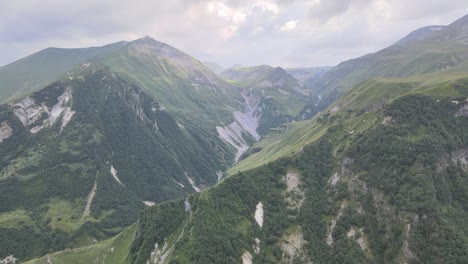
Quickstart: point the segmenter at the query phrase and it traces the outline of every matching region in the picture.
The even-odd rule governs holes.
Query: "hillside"
[[[315,95],[311,94],[309,90],[304,88],[299,81],[289,74],[281,67],[272,67],[265,64],[260,66],[250,67],[232,68],[225,70],[220,76],[235,86],[247,89],[258,97],[262,98],[262,105],[265,105],[267,109],[270,109],[271,116],[265,119],[270,121],[260,125],[259,130],[262,134],[266,133],[268,128],[275,127],[283,123],[295,120],[301,120],[309,118],[316,114],[316,110],[315,105],[318,99]]]
[[[452,96],[444,99],[427,92],[402,95],[367,113],[361,113],[356,109],[343,109],[320,115],[320,125],[328,127],[321,137],[305,147],[296,155],[278,160],[263,166],[233,175],[214,187],[183,200],[161,204],[147,209],[141,214],[135,237],[125,263],[230,263],[385,263],[466,263],[468,232],[464,224],[468,219],[466,204],[468,172],[467,162],[468,132],[468,86],[466,81],[458,81],[440,90],[451,89]],[[369,120],[368,128],[351,132],[346,121]],[[357,126],[366,126],[367,121],[361,122]]]
[[[19,92],[0,107],[0,262],[53,263],[156,263],[160,264],[205,263],[325,263],[468,263],[468,65],[468,15],[447,26],[431,26],[418,29],[384,50],[344,62],[333,68],[306,68],[286,69],[266,65],[228,68],[218,75],[197,59],[167,44],[148,37],[116,44],[77,56],[74,50],[61,50],[68,55],[53,60],[63,64],[64,75],[56,69],[48,71],[48,79],[36,77],[39,86]],[[40,65],[31,63],[33,72]]]
[[[285,71],[290,75],[299,81],[300,84],[304,86],[309,86],[310,84],[315,82],[315,80],[319,79],[332,67],[315,67],[313,68],[286,68]]]
[[[209,61],[204,61],[203,64],[213,72],[218,75],[224,71],[225,69],[224,67],[215,62]]]
[[[27,97],[1,107],[0,112],[1,136],[0,181],[0,218],[5,220],[0,228],[1,238],[0,255],[12,254],[23,259],[46,253],[50,247],[55,250],[88,244],[95,239],[105,238],[135,221],[138,213],[146,205],[182,197],[216,183],[220,174],[229,165],[223,157],[230,155],[224,144],[218,137],[206,138],[201,130],[193,130],[179,125],[173,115],[165,110],[160,103],[139,87],[126,82],[115,73],[101,67],[88,66],[85,70],[49,86]],[[35,236],[26,236],[29,232]]]
[[[456,68],[467,69],[464,63],[468,57],[468,46],[466,41],[468,28],[468,22],[467,15],[447,26],[432,26],[419,29],[411,33],[393,45],[377,52],[354,59],[343,62],[332,68],[319,80],[311,88],[323,98],[319,106],[322,110],[329,105],[341,94],[347,91],[361,82],[372,78],[383,77],[400,78],[426,74]]]
[[[68,49],[58,48],[48,48],[33,54],[29,56],[0,68],[0,80],[1,84],[0,95],[0,103],[16,98],[44,87],[49,84],[75,67],[82,64],[87,60],[101,53],[107,52],[126,44],[123,42],[115,43],[100,47]]]

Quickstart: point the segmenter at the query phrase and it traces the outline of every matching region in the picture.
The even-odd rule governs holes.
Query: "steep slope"
[[[259,130],[260,134],[264,135],[269,128],[276,127],[282,123],[309,118],[316,113],[315,105],[318,98],[311,94],[309,90],[303,88],[297,80],[280,67],[275,68],[267,65],[253,67],[231,68],[224,71],[220,76],[236,86],[246,89],[260,99],[263,110],[263,117],[260,121]]]
[[[466,42],[468,27],[468,22],[467,15],[447,26],[434,26],[422,28],[415,31],[393,45],[377,52],[354,59],[343,62],[329,70],[319,81],[314,84],[313,90],[323,98],[319,106],[322,110],[340,95],[359,83],[371,78],[382,77],[406,77],[425,74],[442,71],[456,67],[466,69],[465,63],[468,57],[468,46]]]
[[[224,82],[200,62],[189,55],[164,43],[155,40],[149,37],[144,37],[131,42],[111,52],[96,57],[92,60],[106,65],[130,81],[136,83],[158,99],[165,108],[176,115],[184,122],[199,122],[214,126],[220,122],[232,120],[232,110],[243,110],[243,99],[238,90]]]
[[[315,82],[313,81],[319,79],[332,67],[314,67],[312,68],[286,68],[285,71],[290,75],[296,79],[298,80],[301,85],[306,86],[310,83]]]
[[[55,81],[59,76],[64,75],[70,70],[98,54],[107,52],[117,48],[125,44],[125,42],[119,42],[100,47],[68,49],[58,48],[48,48],[33,54],[29,56],[0,68],[0,103],[26,94],[43,87]]]
[[[204,61],[203,64],[207,67],[213,72],[218,75],[224,71],[225,69],[224,67],[215,62],[209,61]]]
[[[328,128],[320,138],[292,157],[283,158],[256,169],[243,172],[228,178],[218,185],[185,201],[174,202],[146,210],[140,217],[139,231],[132,248],[128,263],[158,263],[163,255],[166,263],[289,263],[293,262],[340,263],[461,263],[468,261],[466,257],[468,236],[465,223],[468,219],[468,210],[466,206],[468,173],[467,161],[468,133],[468,86],[465,80],[440,89],[453,89],[452,98],[424,95],[420,93],[403,95],[367,113],[359,113],[358,109],[341,110],[321,116],[320,124]],[[368,128],[352,131],[346,122],[350,119]]]
[[[113,234],[135,221],[138,213],[146,205],[182,197],[216,183],[220,174],[228,164],[223,158],[229,154],[220,138],[206,138],[202,130],[192,129],[179,125],[177,121],[160,103],[141,88],[129,83],[104,67],[91,65],[91,66],[26,97],[0,107],[0,123],[2,127],[2,140],[0,144],[0,238],[0,256],[13,255],[21,260],[41,255],[49,251],[89,244]]]

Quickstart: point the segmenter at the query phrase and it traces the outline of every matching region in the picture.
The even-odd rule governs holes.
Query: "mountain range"
[[[307,68],[285,68],[266,65],[224,68],[212,62],[202,62],[167,44],[148,37],[98,47],[74,49],[48,48],[0,68],[0,254],[0,263],[242,263],[468,263],[468,206],[468,63],[468,15],[447,26],[429,26],[414,31],[385,49],[329,67]]]

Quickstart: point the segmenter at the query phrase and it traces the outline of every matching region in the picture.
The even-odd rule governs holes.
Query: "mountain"
[[[254,169],[244,170],[225,179],[217,185],[201,193],[193,194],[185,199],[161,204],[146,209],[140,216],[131,246],[120,247],[112,253],[107,245],[106,257],[112,257],[115,251],[126,258],[119,263],[369,263],[465,263],[468,237],[465,223],[468,219],[468,211],[466,206],[468,177],[468,76],[463,77],[445,76],[445,83],[440,76],[428,75],[426,79],[407,78],[373,80],[354,88],[332,106],[312,120],[303,121],[301,125],[309,131],[313,123],[318,132],[299,136],[296,129],[296,138],[314,136],[315,140],[306,145],[298,146],[294,155],[287,155]],[[63,259],[76,260],[82,253],[81,249],[49,255],[30,263],[39,263]],[[96,260],[101,254],[91,254],[106,246],[100,242],[87,251],[87,259]]]
[[[290,75],[296,79],[297,79],[302,86],[307,85],[306,83],[312,82],[317,79],[321,78],[331,67],[315,67],[313,68],[286,68],[285,71]]]
[[[58,48],[48,48],[33,54],[29,56],[0,68],[0,80],[2,84],[0,91],[0,103],[4,102],[44,87],[54,81],[60,76],[64,75],[75,66],[80,65],[90,58],[95,56],[100,53],[107,52],[122,46],[126,42],[119,42],[100,47],[68,49]]]
[[[468,79],[463,32],[464,18],[427,36],[427,30],[407,36],[405,41],[373,54],[345,62],[325,73],[316,83],[351,86],[338,90],[314,87],[323,96],[322,100],[280,67],[260,66],[226,70],[218,77],[197,60],[170,46],[147,37],[130,42],[114,50],[96,55],[50,86],[2,105],[0,109],[0,180],[0,256],[8,261],[17,258],[33,263],[382,263],[466,263],[468,248],[468,118]],[[301,109],[315,110],[311,119],[301,120]],[[450,68],[445,63],[447,58],[453,59]]]
[[[282,121],[276,121],[274,125],[269,125],[269,127],[275,127],[286,121],[305,119],[309,118],[316,113],[315,104],[317,97],[310,93],[310,91],[302,86],[299,81],[289,74],[282,67],[273,67],[266,65],[251,67],[231,68],[224,71],[220,76],[232,84],[239,87],[251,89],[250,91],[270,101],[270,105],[273,104],[275,109],[274,112],[279,113],[281,117],[277,117]]]
[[[227,165],[223,157],[229,154],[221,139],[204,134],[203,130],[180,125],[174,116],[142,88],[127,82],[116,73],[102,67],[90,66],[85,70],[53,84],[24,98],[2,106],[0,110],[0,123],[2,127],[0,186],[0,218],[6,219],[9,224],[0,226],[0,232],[3,239],[0,255],[12,254],[22,259],[46,253],[51,245],[56,250],[88,244],[95,239],[105,238],[135,221],[139,211],[148,205],[182,197],[216,183]]]
[[[225,69],[224,67],[220,65],[215,62],[208,61],[204,61],[203,64],[207,67],[213,72],[218,75],[224,71]]]
[[[460,70],[466,70],[466,60],[468,57],[468,46],[466,40],[468,29],[468,18],[465,16],[447,26],[432,26],[419,29],[411,33],[399,41],[383,50],[354,59],[343,62],[329,70],[323,77],[313,84],[312,89],[323,98],[319,106],[320,109],[324,109],[340,95],[361,82],[371,78],[384,77],[408,77],[442,71],[453,68],[457,68]]]
[[[137,220],[138,212],[146,206],[180,198],[207,188],[219,182],[227,169],[272,127],[286,120],[278,110],[289,109],[289,99],[284,95],[285,101],[276,101],[260,92],[232,85],[217,76],[199,61],[184,52],[148,37],[128,42],[122,42],[108,49],[101,48],[89,59],[71,61],[65,75],[55,74],[55,81],[32,92],[21,91],[17,97],[0,106],[0,190],[0,237],[0,256],[13,255],[23,261],[49,252],[85,246],[112,236]],[[271,70],[264,79],[299,96],[303,96],[296,80],[279,68]],[[74,54],[75,50],[60,50]],[[53,64],[54,58],[48,58],[49,64]]]

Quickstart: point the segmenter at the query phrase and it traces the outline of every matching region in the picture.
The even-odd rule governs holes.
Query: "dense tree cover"
[[[11,254],[22,260],[57,250],[89,243],[93,239],[107,238],[137,220],[138,214],[144,207],[143,201],[161,202],[181,197],[194,191],[186,176],[192,177],[198,186],[208,186],[216,183],[218,170],[224,171],[228,163],[223,156],[229,157],[229,150],[225,148],[219,138],[194,124],[187,123],[182,128],[171,114],[164,110],[155,99],[138,87],[120,79],[117,75],[99,67],[85,72],[82,77],[55,83],[31,96],[37,104],[45,103],[49,108],[58,102],[57,98],[70,86],[73,98],[69,103],[75,113],[67,126],[62,130],[60,121],[34,135],[27,130],[37,124],[24,127],[8,104],[0,107],[0,123],[7,122],[13,128],[13,135],[0,143],[0,214],[23,208],[34,223],[32,228],[19,226],[15,229],[1,228],[0,257]],[[51,222],[59,221],[57,217],[51,220],[48,211],[58,201],[67,201],[70,208],[63,208],[74,222],[72,230],[51,229]],[[91,206],[91,221],[81,221],[87,197],[96,181],[97,187]],[[116,169],[121,185],[110,174],[111,165]],[[32,231],[34,235],[23,237],[15,234]],[[39,244],[34,250],[24,251]],[[54,231],[54,236],[46,236]]]
[[[468,194],[467,173],[462,164],[452,163],[450,153],[467,147],[467,117],[455,117],[454,112],[460,107],[448,100],[438,100],[425,96],[415,95],[401,98],[390,104],[383,111],[384,116],[392,116],[391,124],[377,124],[372,128],[352,138],[347,149],[338,144],[350,139],[338,135],[343,128],[333,125],[322,139],[305,147],[302,152],[290,158],[284,158],[256,169],[240,173],[224,180],[221,184],[205,192],[189,197],[194,214],[177,215],[178,230],[184,225],[186,231],[175,245],[171,263],[238,263],[245,249],[253,253],[254,237],[261,240],[259,254],[254,254],[253,263],[279,263],[284,256],[280,246],[288,229],[300,226],[305,240],[305,256],[294,259],[294,263],[306,263],[309,259],[317,263],[399,263],[404,260],[414,263],[467,263],[467,214],[466,199]],[[289,209],[286,202],[284,177],[290,169],[299,172],[305,199],[300,209]],[[338,162],[332,154],[337,147],[345,157],[350,157],[349,174],[332,187],[327,183]],[[259,227],[253,219],[256,204],[261,201],[265,211],[263,228]],[[135,245],[131,254],[134,259],[147,260],[153,245],[149,244],[143,251]],[[337,221],[332,233],[333,245],[326,244],[331,217]],[[140,223],[140,235],[152,238],[153,234]],[[162,212],[152,208],[153,216],[145,220],[150,222]],[[167,223],[160,226],[164,229],[176,229]],[[355,241],[360,238],[365,244],[365,250]],[[351,229],[355,230],[353,237],[348,237]],[[177,206],[183,208],[180,201]]]
[[[410,212],[414,217],[410,222],[412,227],[410,233],[410,248],[416,256],[413,261],[417,263],[467,263],[468,235],[465,226],[468,216],[466,204],[468,191],[468,174],[457,161],[453,162],[451,155],[461,149],[466,149],[468,142],[468,119],[462,116],[458,117],[454,114],[459,106],[450,100],[438,100],[421,95],[405,96],[397,100],[384,110],[384,115],[392,118],[391,125],[380,125],[361,135],[352,144],[348,154],[355,160],[354,170],[366,172],[360,177],[371,186],[383,191],[389,202],[399,213]],[[384,261],[394,260],[401,248],[403,236],[402,222],[393,227],[389,223],[383,224],[375,218],[377,208],[374,208],[372,194],[365,204],[367,224],[372,247],[377,260]]]

